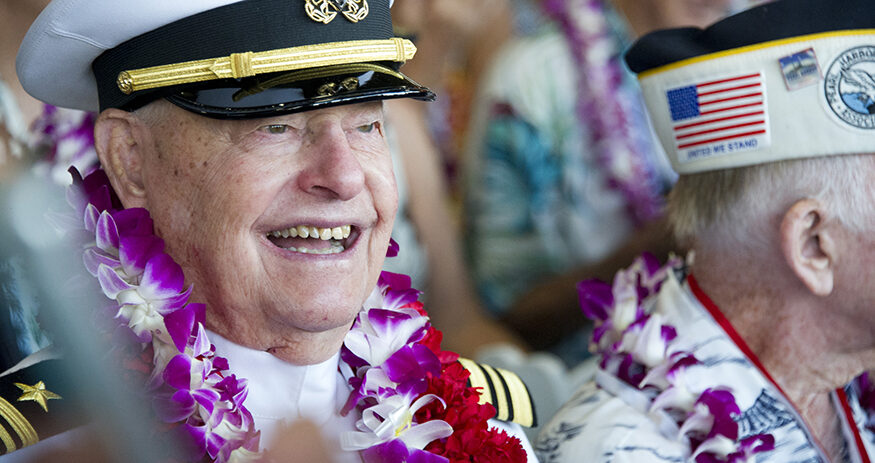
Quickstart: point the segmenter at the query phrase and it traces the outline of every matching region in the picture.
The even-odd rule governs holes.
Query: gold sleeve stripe
[[[480,404],[493,403],[494,401],[494,394],[491,382],[487,379],[485,372],[480,368],[478,364],[470,360],[463,358],[457,359],[470,374],[468,382],[470,386],[482,388],[479,401]]]
[[[16,445],[12,437],[8,432],[4,426],[0,425],[0,441],[2,441],[5,447],[5,452],[0,452],[0,455],[7,453],[11,453],[17,449]]]
[[[536,426],[537,422],[533,403],[527,388],[523,382],[515,373],[502,369],[476,363],[468,359],[459,358],[459,362],[470,372],[469,385],[481,388],[480,403],[490,403],[496,408],[496,419],[513,422],[528,427]]]
[[[342,64],[388,61],[404,63],[415,55],[416,48],[410,40],[395,37],[389,39],[336,42],[257,52],[234,53],[228,56],[163,65],[119,72],[117,84],[122,93],[129,94],[142,90],[198,82],[230,78],[238,79],[263,74]]]
[[[0,416],[9,423],[22,442],[22,447],[26,447],[37,443],[39,439],[35,430],[23,415],[11,404],[2,398],[0,398]]]
[[[512,421],[527,427],[535,427],[536,419],[534,412],[534,406],[531,397],[527,388],[519,376],[512,372],[500,368],[496,368],[502,379],[508,391],[508,395],[511,400],[511,408],[514,413]]]
[[[497,411],[496,418],[502,421],[513,421],[513,410],[511,404],[508,399],[508,392],[503,381],[498,373],[491,367],[487,365],[479,364],[478,366],[485,372],[489,380],[493,393],[494,401],[492,402]]]

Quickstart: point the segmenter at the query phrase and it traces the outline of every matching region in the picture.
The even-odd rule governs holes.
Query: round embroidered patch
[[[864,129],[875,129],[875,46],[861,46],[847,50],[838,56],[829,67],[824,80],[824,87],[826,99],[831,109],[838,118],[851,126]]]

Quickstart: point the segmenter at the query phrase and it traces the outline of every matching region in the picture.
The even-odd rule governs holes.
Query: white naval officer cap
[[[434,95],[399,72],[400,65],[415,54],[415,46],[408,40],[393,36],[389,0],[160,0],[53,0],[32,25],[22,44],[17,59],[17,71],[23,87],[37,99],[59,106],[92,111],[114,108],[132,110],[162,97],[188,110],[215,118],[251,118],[372,100],[405,97],[433,99]]]

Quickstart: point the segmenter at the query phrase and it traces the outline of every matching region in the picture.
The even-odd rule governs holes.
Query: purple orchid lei
[[[624,103],[629,98],[621,90],[623,71],[618,56],[620,51],[610,33],[606,18],[605,0],[545,0],[542,7],[562,28],[579,69],[578,80],[579,95],[577,105],[578,118],[590,132],[597,160],[606,172],[610,186],[624,195],[630,215],[639,225],[660,216],[663,203],[658,185],[644,157],[648,147],[636,142],[631,114]]]
[[[661,314],[651,312],[657,293],[669,274],[684,267],[683,261],[677,257],[671,257],[665,266],[661,266],[654,256],[646,254],[636,260],[632,266],[617,273],[612,285],[596,280],[586,280],[577,285],[583,313],[596,323],[590,349],[601,357],[601,369],[644,394],[649,400],[649,413],[653,416],[669,417],[660,423],[662,430],[689,446],[691,458],[697,463],[753,463],[756,454],[774,449],[774,437],[769,434],[754,435],[739,440],[738,425],[733,419],[741,413],[732,392],[727,388],[710,388],[703,390],[693,389],[685,374],[687,368],[700,362],[691,354],[672,346],[677,334],[675,328],[663,322]]]
[[[33,122],[30,128],[29,148],[40,156],[40,161],[36,168],[40,171],[45,171],[56,183],[64,185],[71,180],[67,172],[71,165],[81,172],[87,174],[97,165],[97,156],[94,146],[94,123],[97,117],[96,113],[60,108],[50,105],[44,105],[42,114]]]
[[[104,295],[113,303],[108,312],[114,321],[113,334],[132,338],[142,352],[151,353],[151,371],[146,385],[159,420],[180,428],[186,440],[187,461],[243,462],[260,460],[260,433],[245,405],[248,381],[231,374],[228,360],[218,355],[204,327],[205,306],[188,300],[193,287],[185,288],[183,270],[164,250],[164,241],[155,236],[149,212],[140,208],[122,209],[103,171],[98,169],[83,179],[75,168],[69,169],[74,178],[66,196],[76,215],[65,222],[75,221],[84,237],[84,267],[97,279]],[[417,301],[420,293],[411,287],[408,276],[382,272],[377,289],[357,317],[343,344],[339,369],[353,389],[341,414],[362,413],[355,430],[340,436],[343,450],[359,451],[365,463],[414,461],[427,463],[449,462],[448,458],[424,450],[433,441],[450,436],[455,429],[446,421],[434,418],[417,421],[417,411],[436,401],[446,408],[446,401],[434,394],[426,394],[430,379],[441,377],[442,361],[437,355],[447,354],[427,345],[429,330],[434,331]],[[397,255],[398,245],[391,241],[388,256]]]
[[[151,393],[157,417],[166,423],[181,423],[181,430],[187,437],[187,461],[200,461],[207,455],[211,461],[226,462],[256,461],[260,435],[255,429],[252,414],[243,406],[247,393],[247,382],[230,373],[228,361],[217,355],[204,329],[205,305],[189,302],[192,287],[184,288],[183,270],[164,250],[164,241],[154,235],[152,221],[147,210],[141,208],[121,209],[104,172],[98,169],[83,180],[75,168],[70,168],[74,178],[67,197],[87,235],[93,237],[84,248],[83,258],[87,271],[96,277],[104,295],[113,302],[112,311],[116,323],[113,335],[132,337],[145,348],[151,347],[153,368],[145,388]]]

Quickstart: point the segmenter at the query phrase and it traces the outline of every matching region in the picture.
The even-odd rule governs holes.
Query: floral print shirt
[[[738,462],[764,462],[825,463],[829,461],[796,410],[712,301],[701,290],[691,275],[682,281],[672,271],[659,290],[652,312],[678,331],[672,348],[690,352],[701,362],[686,369],[685,380],[690,390],[724,389],[732,391],[741,412],[733,417],[738,426],[738,440],[751,436],[769,434],[774,437],[774,448]],[[549,463],[580,461],[584,455],[587,462],[615,462],[656,463],[693,461],[688,444],[668,428],[651,409],[651,402],[641,391],[600,368],[594,381],[582,386],[542,430],[535,443],[535,450],[542,462]],[[875,434],[865,426],[868,418],[862,406],[861,393],[856,381],[832,393],[832,399],[846,438],[844,462],[867,462],[874,454]]]

